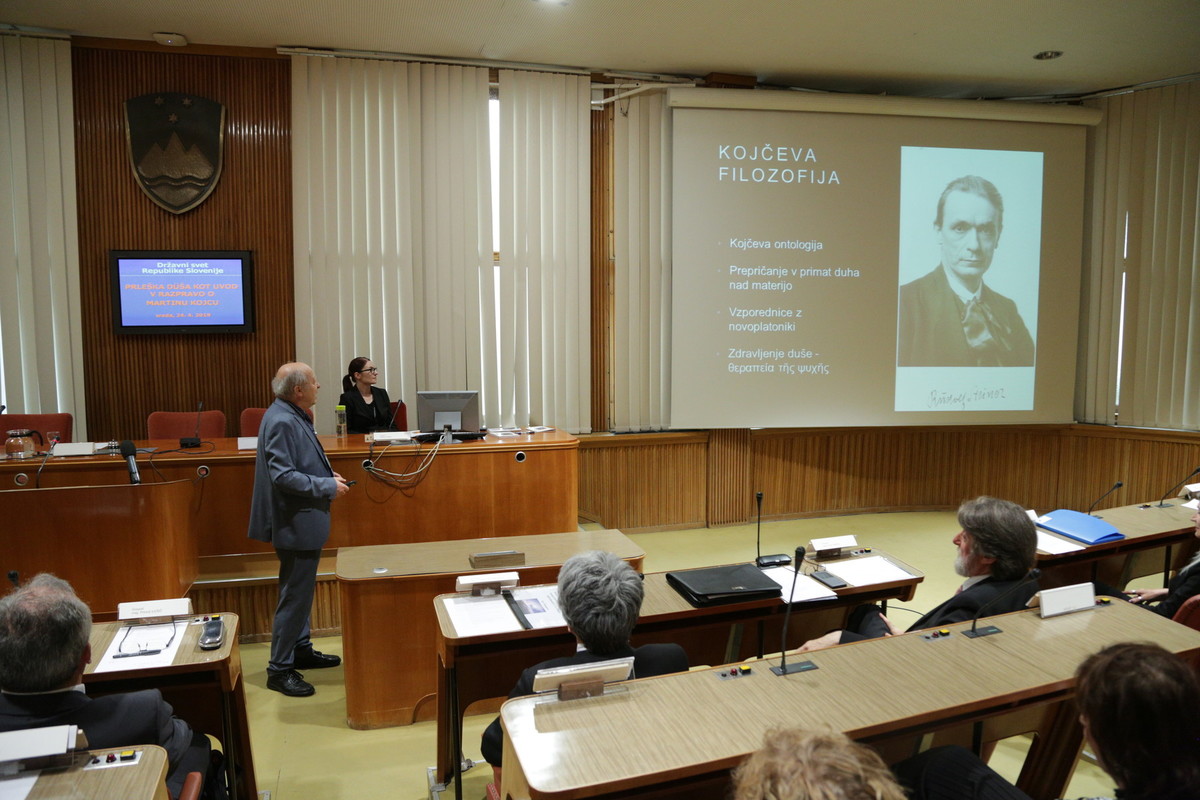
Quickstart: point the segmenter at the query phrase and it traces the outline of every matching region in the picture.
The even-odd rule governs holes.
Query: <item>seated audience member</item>
[[[1076,672],[1076,701],[1087,747],[1096,755],[1098,763],[1116,782],[1116,796],[1122,800],[1194,800],[1200,797],[1200,682],[1193,667],[1158,645],[1146,643],[1123,643],[1107,647],[1084,661]],[[956,746],[938,747],[894,766],[895,773],[916,800],[1028,800],[1028,796],[1014,787],[967,750]]]
[[[176,717],[157,689],[91,698],[85,693],[81,678],[92,657],[90,642],[91,611],[67,582],[44,572],[0,600],[0,732],[74,723],[86,734],[90,749],[97,749],[152,744],[164,747],[170,764],[166,783],[173,796],[178,796],[188,772],[197,771],[207,775],[211,764],[209,740],[202,734],[194,733],[184,721]],[[207,795],[225,797],[217,779],[206,781]]]
[[[733,800],[906,800],[904,792],[879,755],[869,747],[852,741],[842,733],[808,731],[796,729],[772,729],[764,735],[762,748],[751,755],[733,772]]]
[[[1156,603],[1151,608],[1157,613],[1169,618],[1173,617],[1186,600],[1200,593],[1200,551],[1198,551],[1189,563],[1177,572],[1176,576],[1171,579],[1167,588],[1135,589],[1128,592],[1133,603]],[[1196,527],[1196,536],[1200,538],[1200,511],[1191,518]]]
[[[364,434],[377,431],[393,429],[393,417],[388,394],[383,388],[376,385],[378,381],[378,370],[370,359],[363,357],[356,357],[349,363],[347,374],[342,377],[343,392],[339,399],[339,404],[345,406],[347,418],[347,432],[353,434]]]
[[[631,656],[635,657],[633,677],[641,678],[688,670],[686,652],[677,644],[649,644],[633,649],[629,638],[638,619],[644,592],[642,579],[630,565],[609,552],[593,551],[572,556],[561,567],[557,582],[559,607],[568,627],[582,647],[573,655],[548,660],[524,670],[508,697],[531,695],[534,676],[541,669],[596,662]],[[497,785],[501,763],[503,734],[500,721],[496,718],[484,732],[482,740],[483,757],[497,769]]]
[[[966,579],[957,593],[921,617],[908,630],[921,630],[973,619],[983,609],[990,616],[1022,609],[1039,588],[1034,580],[1019,588],[1015,588],[1035,564],[1037,539],[1034,523],[1019,505],[1005,500],[983,496],[963,503],[957,512],[961,530],[952,538],[957,550],[954,566],[956,573]],[[837,630],[805,643],[799,651],[810,651],[837,644],[902,633],[875,605],[858,607],[850,616],[846,630]]]

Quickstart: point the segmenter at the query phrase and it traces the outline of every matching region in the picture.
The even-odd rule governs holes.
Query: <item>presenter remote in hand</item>
[[[379,379],[378,369],[368,357],[360,356],[351,360],[342,379],[343,392],[338,403],[346,407],[348,432],[352,434],[364,434],[382,430],[394,430],[389,396],[384,389],[376,385]]]

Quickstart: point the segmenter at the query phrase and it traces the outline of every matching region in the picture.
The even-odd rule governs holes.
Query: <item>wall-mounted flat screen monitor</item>
[[[248,333],[254,331],[253,274],[251,251],[149,250],[112,250],[110,254],[110,283],[114,331],[119,334],[210,333]]]
[[[481,429],[478,391],[419,391],[417,395],[417,417],[420,430],[424,432],[438,432],[444,430],[447,425],[455,432],[477,432]]]

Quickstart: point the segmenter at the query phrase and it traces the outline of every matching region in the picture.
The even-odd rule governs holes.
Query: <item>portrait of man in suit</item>
[[[940,263],[927,274],[900,287],[897,366],[969,367],[974,366],[1033,366],[1035,345],[1014,301],[989,287],[985,279],[1001,240],[1004,220],[1004,199],[991,181],[972,174],[954,179],[945,187],[938,201],[933,227],[940,252]]]

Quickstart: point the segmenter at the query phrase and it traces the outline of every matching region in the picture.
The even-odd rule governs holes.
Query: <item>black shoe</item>
[[[312,649],[294,651],[294,669],[318,669],[335,667],[341,665],[341,657],[334,655],[321,653]]]
[[[301,697],[312,696],[315,692],[315,688],[303,679],[302,675],[294,669],[268,673],[267,688],[292,697]]]

